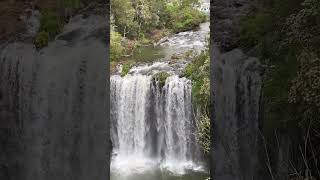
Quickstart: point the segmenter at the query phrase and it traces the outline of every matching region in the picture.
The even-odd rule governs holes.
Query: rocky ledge
[[[219,49],[223,52],[229,51],[235,48],[237,48],[239,39],[239,31],[240,31],[239,27],[240,19],[248,13],[252,8],[258,4],[258,0],[222,0],[218,1],[216,0],[210,3],[212,8],[211,13],[212,28],[211,26],[211,35],[214,41],[217,45]]]

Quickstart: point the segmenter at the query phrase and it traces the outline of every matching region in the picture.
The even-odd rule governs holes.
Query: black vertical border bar
[[[106,168],[107,166],[106,171],[107,176],[106,178],[107,180],[111,179],[110,176],[110,163],[111,153],[112,147],[110,137],[110,13],[111,9],[110,0],[106,0],[107,5],[106,21],[107,22],[106,29],[107,27],[106,34],[106,42],[107,50],[106,48],[107,54],[106,61],[106,112],[107,118],[106,116],[107,126],[106,132],[107,134],[106,141],[107,145]]]

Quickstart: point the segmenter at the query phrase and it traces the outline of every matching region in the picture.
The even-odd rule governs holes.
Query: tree
[[[111,3],[111,12],[114,18],[115,26],[116,24],[116,29],[125,37],[128,35],[126,34],[133,35],[129,33],[134,33],[134,31],[138,28],[138,24],[134,21],[135,13],[135,9],[133,8],[131,0],[112,0]]]

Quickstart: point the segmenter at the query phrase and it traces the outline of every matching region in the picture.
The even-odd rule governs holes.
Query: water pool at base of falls
[[[205,165],[196,164],[191,161],[187,162],[179,162],[173,161],[161,162],[156,159],[148,159],[144,157],[140,157],[132,155],[133,156],[118,157],[114,157],[111,163],[111,180],[200,180],[205,179],[208,175],[205,170]]]

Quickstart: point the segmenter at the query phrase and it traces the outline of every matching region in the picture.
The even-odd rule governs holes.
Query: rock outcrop
[[[240,29],[239,25],[241,18],[247,14],[253,7],[257,5],[258,0],[212,0],[211,3],[211,20],[212,24],[211,31],[211,36],[222,52],[230,51],[238,46],[239,34]]]

